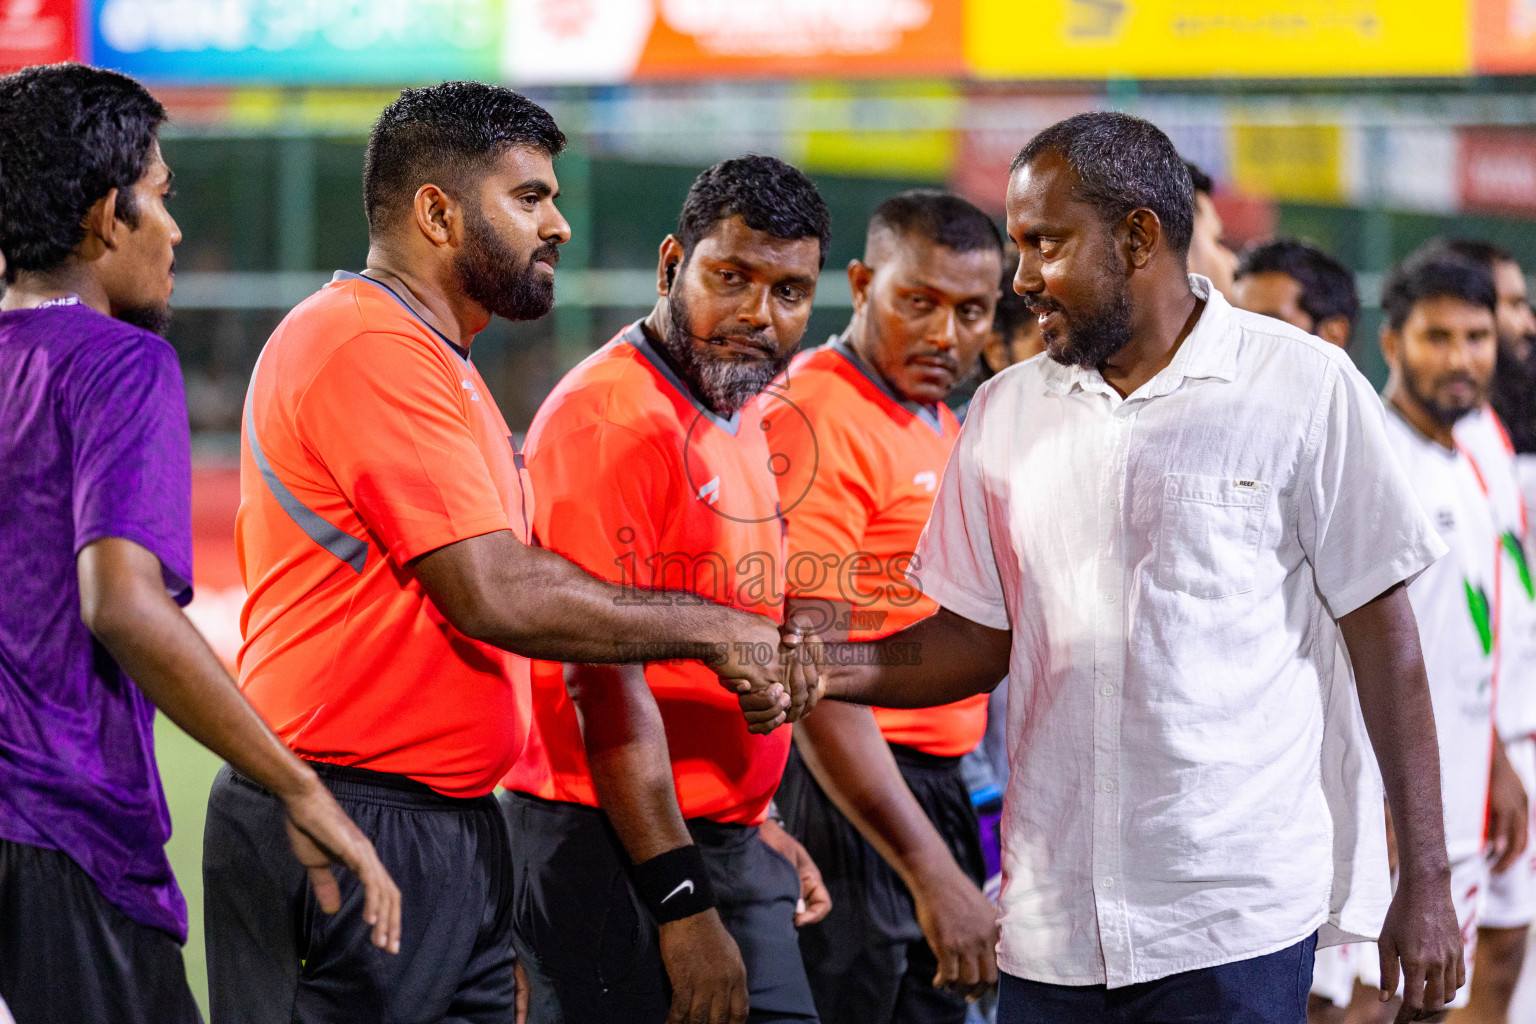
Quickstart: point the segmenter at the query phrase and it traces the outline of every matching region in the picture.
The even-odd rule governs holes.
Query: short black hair
[[[1096,208],[1106,224],[1113,224],[1137,208],[1147,208],[1157,215],[1172,251],[1186,255],[1192,237],[1194,188],[1188,168],[1169,138],[1148,120],[1117,112],[1090,112],[1072,116],[1041,131],[1015,156],[1010,174],[1050,151],[1061,155],[1078,178],[1074,197]]]
[[[1344,317],[1353,329],[1360,306],[1354,275],[1337,260],[1317,247],[1297,239],[1280,238],[1256,246],[1244,254],[1234,275],[1238,279],[1251,274],[1280,273],[1290,277],[1301,286],[1299,305],[1312,318],[1314,326],[1334,317]]]
[[[958,252],[970,252],[987,249],[1002,253],[1004,248],[1002,236],[993,220],[971,203],[949,192],[935,189],[913,189],[888,198],[876,208],[869,221],[866,238],[866,252],[870,240],[882,231],[898,235],[911,234]]]
[[[1502,247],[1488,241],[1469,239],[1436,239],[1429,244],[1487,267],[1491,272],[1498,263],[1519,264],[1513,254]]]
[[[688,259],[697,243],[710,235],[719,223],[739,215],[748,227],[779,239],[792,240],[813,237],[819,241],[821,265],[825,260],[831,236],[830,214],[816,186],[803,172],[783,161],[770,156],[748,155],[721,161],[702,172],[691,185],[679,216],[676,235]]]
[[[14,283],[21,272],[49,272],[64,263],[85,237],[84,218],[95,203],[117,188],[116,216],[133,228],[138,222],[132,187],[148,172],[158,131],[167,118],[164,107],[139,82],[119,73],[72,63],[28,67],[0,79],[0,251],[5,256],[5,282]]]
[[[383,110],[370,133],[364,164],[364,203],[371,231],[391,226],[394,218],[411,204],[418,189],[426,183],[436,184],[458,200],[472,179],[485,173],[496,159],[511,147],[528,147],[554,157],[561,153],[568,141],[546,109],[526,97],[508,88],[469,81],[455,81],[427,87],[407,89]]]
[[[1193,189],[1196,194],[1204,194],[1208,196],[1214,196],[1215,187],[1213,179],[1197,165],[1191,161],[1184,159],[1184,164],[1190,175]]]
[[[1429,246],[1417,251],[1392,269],[1383,286],[1381,304],[1391,329],[1400,330],[1418,302],[1439,297],[1457,298],[1471,305],[1486,307],[1492,315],[1496,313],[1497,295],[1491,271],[1483,265],[1437,247]]]

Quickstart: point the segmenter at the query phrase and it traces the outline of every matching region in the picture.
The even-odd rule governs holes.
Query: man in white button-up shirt
[[[941,705],[1009,678],[1011,774],[1004,816],[1000,1021],[1302,1023],[1315,941],[1380,932],[1387,980],[1405,977],[1405,1018],[1439,1008],[1464,976],[1448,881],[1434,720],[1406,583],[1446,551],[1389,451],[1379,400],[1342,352],[1283,323],[1232,309],[1206,279],[1185,273],[1192,207],[1190,179],[1167,137],[1146,122],[1116,113],[1079,115],[1040,133],[1020,155],[1008,188],[1008,230],[1023,254],[1014,287],[1038,314],[1048,353],[1001,373],[978,391],[920,546],[914,574],[940,612],[872,646],[830,650],[827,696],[892,706]],[[1398,828],[1403,876],[1384,921],[1386,863],[1357,856],[1355,840],[1371,831],[1326,790],[1323,725],[1337,707],[1334,653],[1340,627],[1356,667],[1358,694]]]

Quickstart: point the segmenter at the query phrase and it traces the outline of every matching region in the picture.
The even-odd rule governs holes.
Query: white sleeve
[[[988,422],[987,394],[991,389],[984,387],[974,397],[965,424],[948,460],[931,515],[917,546],[916,559],[907,575],[914,585],[941,606],[972,621],[997,629],[1008,629],[1010,625],[1003,584],[995,560],[983,455],[989,436],[1008,425]]]
[[[1382,401],[1352,363],[1335,362],[1319,399],[1298,492],[1297,529],[1301,546],[1314,571],[1316,585],[1336,620],[1352,612],[1398,583],[1411,580],[1448,551],[1410,485],[1387,436]]]

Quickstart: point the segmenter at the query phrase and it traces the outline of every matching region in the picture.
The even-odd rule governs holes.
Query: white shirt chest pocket
[[[1203,599],[1218,599],[1247,593],[1254,588],[1259,548],[1264,529],[1271,487],[1264,481],[1188,474],[1170,474],[1165,478],[1155,559],[1155,578],[1159,585]]]

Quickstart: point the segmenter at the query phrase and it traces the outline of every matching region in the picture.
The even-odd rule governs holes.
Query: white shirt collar
[[[1182,343],[1169,364],[1134,394],[1132,398],[1149,399],[1172,393],[1186,379],[1218,379],[1230,382],[1237,379],[1236,343],[1231,334],[1233,324],[1232,307],[1206,276],[1189,273],[1189,284],[1197,298],[1205,300],[1206,305],[1194,328]],[[1046,356],[1041,365],[1045,386],[1052,392],[1065,395],[1076,389],[1102,393],[1115,394],[1097,369],[1063,365]]]

